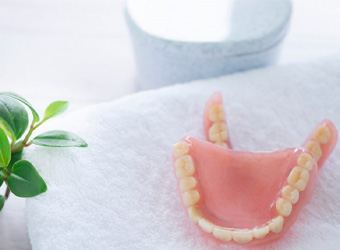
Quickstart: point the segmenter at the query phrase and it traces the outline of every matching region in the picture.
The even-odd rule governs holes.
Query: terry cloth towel
[[[340,129],[340,58],[312,64],[273,67],[225,77],[201,81],[135,94],[111,103],[96,105],[65,116],[50,124],[49,128],[67,129],[77,133],[87,140],[89,147],[85,149],[53,149],[34,146],[24,155],[39,168],[48,185],[48,192],[40,196],[27,200],[27,215],[29,235],[34,250],[105,249],[193,249],[197,250],[222,249],[234,249],[238,246],[223,245],[204,237],[198,228],[192,224],[181,204],[176,185],[171,156],[172,145],[184,136],[189,135],[203,139],[203,108],[208,97],[217,90],[223,93],[232,143],[238,150],[271,150],[299,146],[318,122],[325,118],[331,118]],[[310,202],[301,212],[297,221],[281,241],[269,245],[266,249],[340,249],[340,151],[338,145],[320,173],[313,196]]]

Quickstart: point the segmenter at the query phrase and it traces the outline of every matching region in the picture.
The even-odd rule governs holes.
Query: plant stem
[[[24,147],[27,142],[32,134],[34,130],[36,127],[34,126],[34,122],[33,122],[30,127],[29,131],[28,132],[24,138],[22,142],[22,147]]]
[[[19,142],[12,147],[12,153],[16,153],[22,151],[24,147],[31,145],[31,144],[32,143],[28,142],[31,136],[35,129],[36,129],[46,120],[41,120],[41,121],[35,124],[34,120],[30,126],[29,130],[23,140]]]
[[[8,199],[11,192],[8,186],[6,186],[5,195],[4,196],[6,200]]]
[[[33,121],[30,128],[30,129],[25,137],[23,141],[24,146],[26,146],[27,143],[34,130],[36,129],[46,121],[44,119],[42,120],[36,124]]]

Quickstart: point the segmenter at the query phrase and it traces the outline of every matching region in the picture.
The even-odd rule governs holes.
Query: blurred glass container
[[[136,79],[139,89],[146,89],[155,88],[171,84],[185,82],[197,79],[214,77],[248,69],[266,66],[276,62],[281,42],[286,34],[291,14],[291,2],[287,0],[127,0],[126,7],[126,18],[132,38],[137,66],[137,75]]]

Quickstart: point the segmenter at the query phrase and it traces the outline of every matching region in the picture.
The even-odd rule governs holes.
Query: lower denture
[[[205,115],[205,128],[208,142],[192,138],[187,138],[175,145],[174,150],[175,169],[178,180],[183,202],[192,221],[196,224],[207,234],[222,242],[232,242],[240,244],[258,244],[274,240],[282,236],[295,221],[300,210],[306,202],[311,194],[319,169],[333,149],[336,142],[337,133],[333,124],[329,121],[324,121],[301,148],[289,149],[272,152],[244,152],[232,150],[227,135],[222,140],[211,141],[209,131],[217,122],[226,124],[223,111],[220,107],[222,103],[220,95],[215,95],[208,103]],[[221,147],[222,142],[227,148]],[[228,130],[225,126],[225,136]]]

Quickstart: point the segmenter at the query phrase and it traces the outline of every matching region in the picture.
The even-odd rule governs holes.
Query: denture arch
[[[200,140],[188,137],[175,144],[173,150],[175,170],[183,203],[192,222],[198,225],[203,232],[222,242],[233,242],[239,244],[259,244],[277,239],[293,224],[300,210],[310,195],[314,181],[320,168],[333,150],[337,140],[337,130],[331,121],[325,120],[319,124],[301,147],[271,152],[243,152],[233,150],[229,138],[223,105],[222,96],[216,92],[208,101],[204,113],[204,127],[207,141]],[[235,196],[239,197],[236,202]]]

